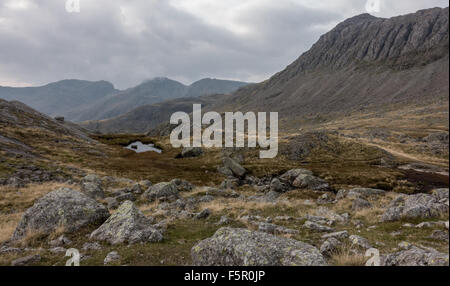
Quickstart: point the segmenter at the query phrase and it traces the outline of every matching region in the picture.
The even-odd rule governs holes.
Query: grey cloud
[[[212,77],[256,81],[263,80],[283,68],[305,51],[329,28],[348,17],[364,12],[364,0],[336,0],[333,7],[308,8],[299,0],[264,1],[241,12],[235,18],[236,22],[250,28],[249,34],[239,34],[218,25],[212,25],[198,16],[176,8],[166,0],[110,0],[82,1],[82,11],[78,14],[67,14],[64,8],[64,0],[49,0],[31,1],[36,5],[26,10],[12,10],[4,5],[11,0],[0,0],[0,83],[11,81],[36,85],[67,78],[76,78],[94,80],[106,79],[112,82],[119,88],[125,88],[152,77],[165,76],[189,83],[204,77]],[[383,11],[376,16],[390,16],[436,6],[448,6],[448,1],[399,1],[383,1]],[[136,25],[125,26],[121,7],[132,7],[128,21]]]

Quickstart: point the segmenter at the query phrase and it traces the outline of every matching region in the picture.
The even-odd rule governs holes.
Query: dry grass
[[[330,260],[332,265],[339,266],[364,266],[368,259],[362,253],[358,252],[353,249],[348,245],[345,245],[339,249],[336,253],[332,255]]]

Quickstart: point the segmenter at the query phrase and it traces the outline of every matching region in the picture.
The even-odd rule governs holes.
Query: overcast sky
[[[91,80],[108,80],[122,90],[154,77],[165,76],[187,84],[205,77],[229,79],[257,82],[264,80],[285,67],[307,50],[323,34],[345,19],[366,12],[366,0],[161,0],[80,0],[80,13],[67,13],[65,0],[0,0],[0,86],[19,86],[40,85],[63,79],[71,78]],[[381,0],[380,12],[370,13],[376,16],[387,17],[408,13],[424,8],[448,6],[448,1],[434,0]]]

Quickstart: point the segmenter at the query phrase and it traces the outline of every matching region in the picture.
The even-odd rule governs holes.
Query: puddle
[[[137,153],[151,152],[155,152],[161,154],[162,152],[162,150],[155,147],[154,148],[154,144],[144,144],[140,141],[136,141],[125,147],[125,149],[127,149],[133,151]]]

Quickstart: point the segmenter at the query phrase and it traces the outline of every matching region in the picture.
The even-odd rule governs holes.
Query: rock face
[[[163,237],[159,231],[151,225],[152,221],[144,216],[140,210],[136,208],[131,201],[125,201],[109,219],[89,236],[92,240],[106,241],[114,245],[122,243],[134,244],[136,243],[145,242],[149,243],[162,241]]]
[[[93,198],[94,199],[99,199],[104,198],[104,193],[101,187],[101,185],[95,183],[89,182],[83,182],[81,186],[81,191],[89,197]]]
[[[396,221],[402,219],[431,218],[438,217],[444,214],[448,214],[449,208],[448,202],[443,202],[433,195],[421,194],[414,195],[409,195],[411,196],[402,195],[398,197],[392,201],[383,215],[382,220],[385,221]]]
[[[102,224],[109,216],[109,212],[105,207],[94,200],[79,192],[67,188],[63,188],[56,191],[49,193],[40,199],[30,208],[25,212],[14,233],[12,239],[15,240],[22,238],[30,231],[40,232],[48,234],[54,231],[59,227],[63,227],[65,232],[73,232],[88,226],[96,226]]]
[[[143,194],[143,197],[150,201],[153,201],[157,199],[174,199],[178,198],[179,194],[179,193],[178,189],[176,185],[172,183],[163,182],[152,186]]]
[[[381,266],[449,266],[449,256],[432,249],[425,249],[419,248],[415,246],[409,245],[406,250],[404,250],[381,257]]]
[[[225,228],[221,228],[211,237],[200,242],[192,248],[191,252],[194,265],[203,266],[324,266],[326,263],[324,258],[318,249],[308,244],[291,239],[284,238],[261,232],[256,232],[244,229]]]

